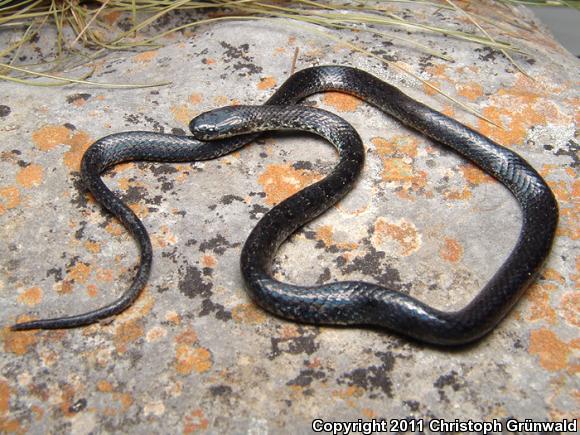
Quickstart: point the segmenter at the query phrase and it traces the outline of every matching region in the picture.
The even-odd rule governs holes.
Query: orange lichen
[[[18,296],[17,300],[21,303],[25,304],[29,306],[34,306],[38,304],[42,301],[42,297],[43,293],[41,287],[31,287]]]
[[[10,400],[11,390],[9,386],[7,381],[0,380],[0,415],[2,415],[8,412],[9,408],[9,404]]]
[[[192,109],[187,105],[178,105],[170,107],[170,111],[171,111],[175,119],[179,122],[186,125],[189,124],[190,120],[195,117],[199,112],[193,109]]]
[[[264,315],[262,311],[253,304],[240,304],[233,308],[232,312],[232,316],[235,321],[239,323],[252,324],[257,324],[262,323],[266,320],[266,316]]]
[[[457,85],[458,89],[458,94],[472,101],[476,100],[483,95],[483,87],[479,84],[475,82],[468,82],[466,83],[462,83]]]
[[[483,110],[482,114],[496,124],[505,126],[502,128],[498,128],[483,120],[479,120],[478,129],[481,133],[504,145],[514,145],[523,143],[528,131],[532,126],[543,125],[550,123],[561,124],[573,121],[561,113],[557,105],[550,99],[552,90],[543,81],[531,82],[522,75],[518,73],[518,80],[513,87],[499,90],[491,99],[491,105]]]
[[[446,64],[434,64],[436,65],[431,65],[426,68],[425,71],[433,76],[442,78],[449,81],[449,77],[447,73],[448,65]]]
[[[134,62],[143,63],[147,63],[154,59],[158,54],[158,50],[150,50],[152,51],[148,51],[140,53],[132,57]]]
[[[284,325],[281,329],[281,337],[285,339],[290,339],[295,338],[300,336],[300,332],[297,326],[295,325],[287,324],[289,325]]]
[[[463,248],[461,244],[457,240],[450,238],[445,238],[444,243],[439,252],[441,258],[452,263],[456,263],[462,258],[463,254]]]
[[[204,431],[209,427],[209,422],[207,418],[205,418],[203,411],[200,409],[198,409],[193,411],[189,414],[185,416],[184,420],[184,424],[183,431],[184,435],[192,434],[192,433],[200,431]]]
[[[558,338],[554,332],[545,328],[531,331],[530,344],[528,350],[530,354],[538,356],[540,365],[545,369],[549,371],[558,371],[566,368],[568,361],[568,357],[571,351],[569,345]]]
[[[5,351],[20,356],[24,355],[32,349],[37,344],[38,340],[37,335],[39,331],[11,331],[7,328],[2,330],[2,337]],[[32,319],[24,315],[23,317],[19,318],[17,323],[32,320]]]
[[[121,410],[122,412],[126,412],[133,403],[135,401],[130,393],[122,392],[116,392],[114,393],[113,394],[113,399],[117,401],[118,401],[121,406]]]
[[[162,225],[159,231],[155,233],[152,237],[152,241],[154,246],[162,248],[175,244],[177,240],[176,236],[172,233],[167,225]]]
[[[467,182],[474,185],[477,185],[485,183],[490,183],[494,182],[494,178],[490,176],[474,165],[470,164],[462,164],[459,168]]]
[[[385,250],[389,248],[384,245],[391,241],[395,241],[398,248],[398,254],[402,256],[408,256],[417,251],[421,245],[421,237],[414,224],[403,219],[395,222],[391,222],[380,216],[375,222],[374,227],[374,231],[371,242],[376,249]]]
[[[436,88],[440,89],[441,85],[442,84],[438,81],[434,80],[427,80],[426,82],[422,83],[422,87],[423,91],[426,95],[433,96],[439,93],[436,89]]]
[[[183,375],[189,375],[194,371],[198,373],[202,373],[208,371],[213,365],[210,352],[206,349],[200,347],[194,348],[186,344],[178,344],[176,347],[176,354],[175,367],[178,374]]]
[[[87,263],[78,262],[67,271],[67,279],[81,284],[86,282],[91,272],[91,268]]]
[[[7,210],[12,209],[20,205],[20,192],[17,187],[9,186],[10,187],[0,188],[0,215],[4,213]]]
[[[87,295],[92,298],[96,297],[98,294],[98,287],[92,284],[88,284],[86,289]]]
[[[118,222],[114,220],[112,220],[106,225],[105,230],[106,231],[110,234],[114,236],[119,236],[124,233],[124,227]]]
[[[116,320],[120,322],[136,322],[149,314],[153,308],[156,301],[146,285],[140,296],[136,302],[128,309],[123,312],[117,316]]]
[[[63,280],[62,282],[58,283],[55,285],[56,289],[57,292],[61,294],[67,294],[71,292],[73,288],[73,284],[68,280]]]
[[[127,204],[130,209],[137,215],[141,218],[145,217],[149,214],[149,210],[147,206],[141,203],[137,202],[135,202]]]
[[[155,342],[160,340],[166,336],[167,334],[167,329],[164,328],[160,326],[156,326],[147,331],[146,338],[147,342]]]
[[[186,330],[182,332],[182,333],[175,337],[175,342],[179,344],[188,344],[190,345],[196,343],[198,339],[197,335],[194,330],[190,329],[186,329]]]
[[[566,281],[564,277],[559,272],[552,268],[546,267],[542,273],[542,277],[547,280],[553,281],[557,282],[561,284],[565,284]]]
[[[291,165],[285,164],[273,164],[267,166],[266,170],[259,176],[258,181],[262,186],[266,194],[265,200],[268,204],[273,205],[277,204],[307,186],[320,179],[320,175],[310,171],[294,169]]]
[[[356,385],[352,385],[347,387],[332,391],[332,395],[342,399],[359,398],[364,396],[365,390],[361,387]]]
[[[64,163],[72,170],[78,171],[80,168],[80,163],[82,156],[92,141],[87,133],[80,131],[73,131],[64,126],[58,125],[46,125],[32,134],[32,138],[36,146],[43,151],[48,151],[61,144],[68,145],[71,149],[64,154]]]
[[[175,325],[179,325],[181,322],[181,318],[179,314],[174,311],[170,311],[165,314],[165,319],[171,323]]]
[[[213,255],[209,254],[205,254],[202,258],[201,260],[203,267],[210,268],[211,268],[215,267],[217,263],[216,259]]]
[[[43,151],[48,151],[54,148],[58,145],[66,143],[70,136],[71,131],[66,127],[62,125],[47,125],[32,133],[32,139],[36,146],[38,148]]]
[[[334,246],[340,249],[345,250],[349,250],[356,249],[357,245],[356,243],[347,243],[349,242],[337,243],[334,239],[334,231],[332,225],[326,225],[319,228],[316,233],[316,239],[322,241],[327,247]]]
[[[135,342],[144,335],[144,331],[143,327],[139,321],[137,319],[124,322],[118,322],[116,325],[114,341],[116,349],[118,353],[123,353],[127,351],[129,344]]]
[[[261,78],[259,84],[258,82],[257,88],[260,90],[265,90],[274,88],[276,86],[277,82],[275,78],[271,76]]]
[[[527,319],[533,321],[544,320],[551,324],[555,324],[557,320],[556,311],[550,306],[550,295],[556,288],[555,286],[547,283],[542,283],[536,282],[528,291],[525,297],[531,302],[530,313]]]
[[[412,136],[407,136],[397,135],[387,140],[380,137],[375,137],[370,140],[375,145],[378,156],[387,156],[402,155],[414,158],[417,156],[418,140]]]
[[[403,190],[399,192],[399,196],[404,199],[413,199],[410,193],[418,191],[426,187],[427,181],[427,175],[425,171],[417,171],[414,166],[414,159],[417,155],[417,147],[418,143],[415,138],[404,136],[396,136],[388,141],[379,137],[375,137],[370,141],[376,146],[377,152],[383,163],[382,179],[388,182],[392,182],[403,185]]]
[[[412,181],[414,176],[414,171],[413,164],[404,158],[390,158],[388,159],[383,159],[383,171],[382,176],[383,180],[388,181]]]
[[[97,269],[96,276],[96,280],[100,282],[107,283],[109,283],[113,281],[113,271],[110,269]]]
[[[35,164],[30,164],[19,171],[16,176],[16,182],[23,187],[28,188],[39,186],[42,183],[44,175],[42,166]]]
[[[215,96],[213,100],[216,105],[221,106],[227,105],[229,101],[229,99],[227,96],[223,95]]]
[[[567,323],[576,327],[580,327],[580,292],[576,291],[571,291],[564,294],[561,301],[560,308],[563,316]]]
[[[72,171],[79,171],[82,158],[85,152],[92,142],[90,136],[84,132],[80,131],[71,135],[66,144],[70,146],[69,151],[65,152],[63,158],[64,164]]]
[[[97,391],[102,392],[109,393],[114,391],[113,385],[107,380],[102,379],[98,381],[96,385],[97,389]]]
[[[191,93],[188,99],[189,103],[196,105],[200,103],[201,102],[203,98],[201,94],[197,93]]]
[[[27,431],[22,427],[20,422],[16,419],[10,419],[6,417],[0,417],[0,433],[4,433],[9,434],[9,433],[16,434],[25,434]]]
[[[362,414],[367,420],[376,419],[378,415],[375,411],[369,408],[362,408],[361,411]]]
[[[83,244],[86,250],[90,252],[95,254],[100,252],[101,248],[100,244],[97,242],[87,240]]]
[[[360,100],[352,96],[343,93],[335,92],[325,92],[323,99],[324,104],[331,106],[337,110],[341,112],[354,112],[362,102]]]
[[[460,190],[454,190],[452,189],[444,191],[443,194],[446,199],[455,201],[460,200],[467,200],[471,198],[472,194],[471,190],[466,187]]]

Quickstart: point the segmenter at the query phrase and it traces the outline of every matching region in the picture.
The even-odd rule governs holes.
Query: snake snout
[[[192,120],[189,125],[190,130],[195,138],[199,140],[213,140],[233,136],[241,133],[243,122],[240,114],[240,108],[236,107],[228,106],[203,113]]]

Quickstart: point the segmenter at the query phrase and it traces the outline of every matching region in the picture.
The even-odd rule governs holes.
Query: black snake
[[[327,177],[293,195],[265,214],[252,231],[242,250],[241,269],[252,299],[265,309],[283,317],[306,323],[379,326],[433,344],[456,345],[476,340],[491,331],[510,310],[536,275],[549,252],[554,236],[558,218],[558,208],[553,194],[541,176],[520,156],[456,121],[410,98],[396,88],[361,70],[343,66],[320,66],[306,69],[293,74],[263,106],[244,106],[218,109],[201,115],[191,122],[190,128],[196,138],[147,132],[129,132],[110,135],[95,142],[83,156],[81,171],[84,183],[98,201],[119,219],[134,236],[141,249],[141,260],[137,274],[130,288],[115,302],[97,310],[74,316],[25,322],[13,326],[13,330],[67,328],[90,324],[123,311],[136,299],[148,279],[152,260],[151,244],[145,227],[133,212],[105,186],[99,175],[117,163],[133,160],[180,162],[213,159],[236,150],[255,139],[259,131],[283,129],[307,130],[323,136],[339,149],[339,162]],[[463,309],[453,312],[440,311],[410,296],[375,284],[359,281],[336,282],[314,286],[297,286],[273,279],[270,269],[275,253],[282,242],[300,227],[328,209],[350,190],[363,165],[364,155],[358,134],[344,121],[328,112],[294,105],[308,95],[330,90],[355,95],[432,139],[448,146],[497,179],[511,191],[521,206],[523,223],[518,241],[508,258],[473,300]],[[203,141],[217,136],[233,136],[219,141]]]

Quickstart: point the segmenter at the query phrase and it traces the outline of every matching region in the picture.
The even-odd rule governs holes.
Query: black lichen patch
[[[479,60],[486,62],[491,61],[495,61],[498,55],[501,55],[501,52],[492,48],[488,47],[479,47],[481,48],[476,48],[475,51],[479,53]]]
[[[413,400],[408,400],[403,402],[409,409],[412,412],[418,412],[420,408],[421,405],[420,402]]]
[[[287,382],[286,385],[291,386],[296,386],[307,387],[311,385],[314,380],[321,380],[326,378],[325,372],[319,369],[308,368],[300,371],[299,375],[295,378]]]
[[[330,268],[326,267],[323,272],[318,278],[316,282],[318,285],[322,284],[330,280],[331,278]]]
[[[86,101],[90,99],[91,98],[91,94],[85,93],[77,93],[66,97],[66,99],[67,103],[71,104],[79,100]]]
[[[372,394],[368,396],[375,399],[378,395],[373,393],[378,390],[391,399],[393,396],[392,387],[393,385],[391,380],[389,374],[393,369],[395,362],[394,356],[389,352],[377,352],[375,355],[383,362],[379,365],[375,365],[364,368],[359,368],[344,374],[337,379],[338,384],[345,384],[349,386],[357,386]]]
[[[315,341],[318,334],[318,330],[313,328],[306,328],[299,326],[298,331],[299,335],[291,337],[271,337],[271,351],[268,357],[271,361],[283,353],[291,354],[295,355],[305,353],[303,354],[311,355],[319,349],[319,344]]]
[[[79,172],[74,172],[69,175],[73,185],[71,197],[71,203],[79,209],[86,209],[88,202],[88,197],[87,190]]]
[[[566,148],[560,148],[553,153],[557,156],[566,156],[571,157],[572,161],[570,165],[572,168],[577,169],[580,167],[580,145],[572,140],[571,139],[568,143]]]
[[[147,189],[141,186],[130,186],[121,196],[122,200],[126,203],[135,203],[140,202],[146,198],[147,193]]]
[[[11,108],[9,106],[5,105],[0,105],[0,117],[4,117],[8,116],[11,112]]]
[[[223,236],[219,235],[207,241],[201,243],[199,246],[200,251],[203,252],[212,251],[217,254],[221,255],[229,248],[233,248],[238,247],[241,243],[231,243],[226,240]]]
[[[210,299],[204,299],[202,303],[202,309],[199,313],[200,318],[201,317],[209,315],[213,313],[218,320],[227,321],[232,319],[232,315],[230,311],[226,310],[224,306],[220,304],[212,302]]]
[[[223,41],[219,43],[225,50],[222,58],[225,63],[233,62],[233,68],[239,72],[239,76],[244,76],[250,74],[258,74],[262,72],[262,67],[255,65],[253,60],[249,55],[249,43],[242,44],[236,47]]]
[[[124,118],[127,123],[134,125],[141,125],[145,124],[150,126],[155,132],[165,133],[165,127],[156,120],[150,117],[143,114],[138,113],[136,114],[125,114]]]
[[[53,276],[55,282],[61,282],[63,279],[62,268],[52,268],[48,270],[46,274],[46,277]]]
[[[346,274],[354,272],[360,272],[375,279],[380,285],[387,287],[391,289],[400,291],[407,288],[408,286],[402,284],[399,272],[397,270],[384,265],[384,260],[386,256],[385,252],[378,251],[371,245],[368,246],[369,252],[363,256],[354,258],[353,260],[341,267],[341,271]]]
[[[184,274],[182,267],[180,271],[183,276],[178,285],[180,292],[189,298],[194,299],[198,297],[202,298],[201,309],[198,313],[199,318],[213,314],[216,319],[224,321],[228,321],[232,319],[232,314],[222,305],[211,300],[213,293],[213,284],[211,280],[212,269],[208,268],[201,270],[198,267],[186,265]]]
[[[462,385],[458,378],[458,374],[454,369],[451,372],[445,375],[441,375],[433,384],[438,390],[439,397],[441,401],[450,402],[445,392],[444,387],[451,387],[453,391],[457,391],[461,389]]]
[[[187,265],[185,268],[185,273],[180,273],[183,277],[178,284],[179,291],[186,296],[191,299],[198,297],[201,297],[207,299],[211,297],[213,293],[212,291],[213,283],[204,279],[200,270],[200,269],[195,266],[191,266]]]
[[[162,164],[158,164],[152,165],[150,169],[154,176],[173,174],[179,171],[178,170],[175,165],[166,163],[160,163]]]
[[[187,135],[186,131],[181,128],[175,127],[173,128],[171,128],[171,134],[177,135],[180,136],[185,136]]]
[[[267,212],[269,211],[269,209],[259,204],[253,204],[251,209],[250,211],[250,215],[251,219],[256,220],[257,220],[259,215],[261,216]]]
[[[211,386],[209,390],[212,395],[216,397],[223,396],[230,396],[232,393],[232,388],[226,385],[218,385],[214,386]]]
[[[421,71],[425,71],[428,67],[431,67],[435,65],[432,61],[435,57],[431,55],[424,55],[426,56],[421,56],[419,59],[419,67]]]
[[[236,195],[230,194],[226,194],[228,195],[224,195],[220,200],[220,203],[227,205],[231,204],[235,201],[244,202],[244,198],[241,197]]]
[[[84,221],[79,222],[79,226],[75,233],[74,237],[78,240],[79,240],[83,239],[84,235],[84,232],[88,224],[88,222],[83,220]]]
[[[313,166],[312,162],[308,161],[298,161],[293,164],[292,167],[297,170],[313,170]]]

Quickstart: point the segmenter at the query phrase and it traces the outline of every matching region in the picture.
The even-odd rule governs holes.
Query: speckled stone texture
[[[356,35],[356,43],[415,72],[504,126],[502,130],[473,116],[396,70],[325,38],[276,23],[234,22],[211,25],[165,40],[166,47],[143,53],[114,53],[96,61],[95,82],[173,82],[168,87],[122,90],[83,86],[40,88],[0,83],[0,291],[1,317],[0,432],[29,433],[309,433],[312,419],[347,420],[402,417],[488,420],[512,417],[558,420],[578,417],[580,292],[578,145],[575,136],[580,98],[578,91],[579,61],[560,47],[539,27],[533,34],[513,28],[518,43],[531,57],[515,56],[535,81],[527,80],[497,51],[433,34],[398,32],[453,56],[454,63],[431,57],[403,42],[383,43],[371,36]],[[192,164],[133,163],[118,166],[106,174],[105,181],[137,212],[150,232],[154,247],[154,267],[149,284],[134,306],[110,322],[74,330],[10,332],[8,326],[18,320],[78,313],[110,302],[128,287],[136,267],[137,249],[131,237],[82,190],[78,170],[83,151],[96,139],[112,133],[133,130],[185,133],[189,119],[202,111],[232,103],[261,104],[290,73],[297,49],[296,68],[332,63],[358,66],[402,88],[405,92],[471,126],[525,157],[547,179],[559,201],[561,218],[553,251],[540,277],[517,306],[492,334],[467,349],[451,351],[427,347],[381,330],[306,326],[281,320],[257,308],[246,295],[238,266],[241,247],[254,224],[271,206],[329,171],[336,159],[332,146],[306,135],[274,134],[218,160]],[[314,105],[338,112],[359,130],[368,153],[364,174],[352,193],[340,204],[293,236],[276,257],[276,276],[298,284],[362,278],[395,288],[443,309],[458,309],[474,296],[509,253],[518,235],[520,214],[516,202],[502,186],[443,147],[429,141],[355,98],[330,93],[310,99]],[[392,10],[455,28],[475,29],[467,20],[447,11],[399,5]],[[532,26],[538,25],[529,11],[520,7],[512,12]],[[493,16],[488,4],[477,3],[481,13]],[[42,34],[37,44],[41,54],[47,46]]]

